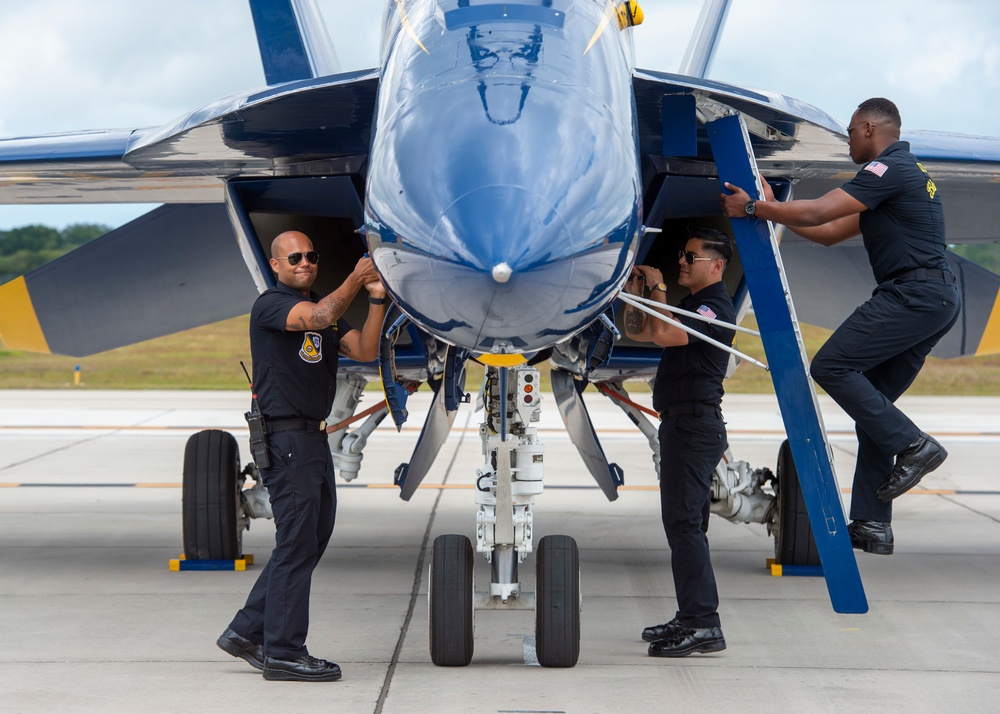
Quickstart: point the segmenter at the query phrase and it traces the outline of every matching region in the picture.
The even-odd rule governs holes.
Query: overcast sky
[[[265,85],[247,0],[175,0],[153,3],[130,0],[36,0],[30,3],[4,3],[0,9],[0,136],[22,136],[83,129],[126,128],[161,125],[224,95]],[[714,79],[779,92],[818,106],[844,121],[860,101],[871,96],[886,96],[898,103],[906,129],[931,129],[1000,137],[1000,1],[986,0],[734,0],[710,76]],[[643,68],[677,71],[701,7],[701,0],[640,0],[647,22],[636,30],[637,64]],[[378,0],[318,0],[344,70],[376,67],[382,6]],[[59,227],[81,221],[120,225],[149,208],[132,206],[0,206],[0,230],[35,222]]]

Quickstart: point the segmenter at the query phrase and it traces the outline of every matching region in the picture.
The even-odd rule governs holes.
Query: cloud
[[[0,17],[0,66],[14,70],[0,73],[0,136],[29,135],[74,130],[162,125],[224,96],[265,84],[247,0],[172,0],[168,3],[138,3],[133,0],[47,0],[34,3],[7,3]],[[723,81],[775,91],[815,105],[841,119],[847,119],[858,102],[870,96],[890,96],[900,107],[906,127],[1000,136],[996,99],[1000,94],[1000,6],[995,0],[873,0],[734,0],[710,76]],[[641,0],[647,21],[634,31],[637,64],[642,68],[677,71],[702,6],[702,0]],[[317,0],[345,70],[377,66],[383,3],[376,1]]]
[[[0,19],[0,66],[19,68],[0,79],[0,90],[5,98],[0,117],[5,133],[33,133],[95,128],[155,125],[233,91],[264,84],[247,7],[227,0],[175,0],[168,5],[141,6],[116,0],[54,1],[28,4]]]

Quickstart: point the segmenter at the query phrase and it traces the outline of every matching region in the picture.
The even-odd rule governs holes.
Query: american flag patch
[[[715,312],[710,309],[707,305],[703,305],[698,308],[696,312],[702,315],[711,319],[715,319],[717,316]]]
[[[864,170],[869,171],[875,174],[880,177],[882,177],[889,167],[887,165],[877,161],[873,161],[867,165]]]

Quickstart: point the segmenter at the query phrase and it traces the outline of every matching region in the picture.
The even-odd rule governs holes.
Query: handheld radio
[[[243,362],[239,362],[250,384],[252,396],[251,410],[244,413],[249,428],[250,438],[250,448],[253,459],[258,469],[270,468],[270,461],[268,447],[266,423],[263,415],[260,410],[256,393],[250,376]]]

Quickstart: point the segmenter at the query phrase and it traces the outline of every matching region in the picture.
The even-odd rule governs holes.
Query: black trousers
[[[875,493],[892,470],[896,455],[916,439],[921,430],[893,404],[913,382],[934,345],[951,329],[958,317],[960,298],[957,288],[943,281],[888,281],[878,286],[869,300],[860,306],[834,333],[813,358],[810,371],[814,379],[855,422],[859,445],[851,502],[851,519],[891,522],[891,504],[879,500]]]
[[[712,476],[727,447],[727,435],[724,421],[714,411],[702,415],[686,414],[668,416],[659,426],[660,455],[660,488],[662,521],[671,553],[671,566],[678,608],[676,615],[685,626],[698,628],[720,626],[718,610],[719,598],[707,538],[711,500],[710,487]]]
[[[337,503],[333,464],[326,434],[320,431],[283,431],[270,436],[271,468],[262,471],[262,476],[269,493],[276,529],[274,550],[253,587],[243,608],[236,615],[229,627],[252,642],[264,644],[265,656],[281,659],[296,659],[309,653],[305,644],[309,622],[309,601],[313,571],[324,552],[334,529]]]

